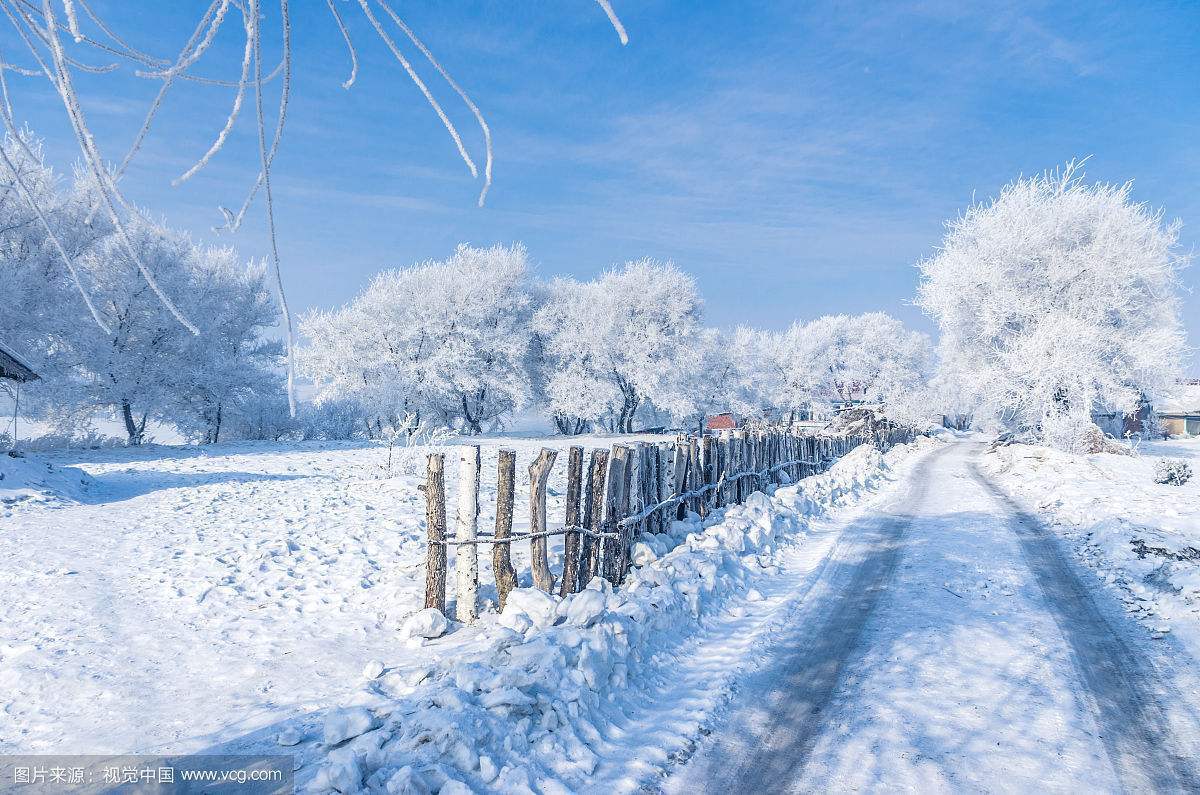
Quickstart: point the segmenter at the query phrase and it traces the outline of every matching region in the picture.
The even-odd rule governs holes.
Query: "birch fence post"
[[[456,525],[456,540],[462,542],[474,542],[477,538],[478,530],[480,470],[480,448],[476,446],[464,446],[461,451],[459,469],[459,489]],[[478,548],[475,543],[464,543],[456,547],[457,620],[469,624],[478,617],[478,587],[479,583]]]
[[[583,447],[573,446],[569,450],[567,473],[567,483],[565,517],[566,533],[564,539],[564,561],[562,581],[560,587],[560,596],[564,597],[578,590],[578,585],[582,536],[577,528],[582,527],[581,502],[583,455]]]
[[[497,475],[497,495],[496,520],[492,558],[493,572],[496,580],[499,608],[502,613],[508,595],[518,584],[516,573],[511,561],[511,542],[504,540],[511,537],[513,519],[515,492],[515,451],[501,449],[498,454]]]
[[[593,533],[602,532],[604,525],[604,502],[606,475],[609,454],[606,449],[592,450],[584,508],[583,525]],[[599,573],[603,546],[600,539],[593,536],[584,536],[578,590],[582,590]]]
[[[427,460],[427,473],[425,486],[427,530],[427,548],[425,602],[425,608],[435,607],[444,614],[446,605],[447,554],[445,543],[446,523],[444,476],[444,453],[430,453]]]
[[[529,467],[530,485],[530,531],[531,569],[534,586],[548,593],[553,593],[554,579],[548,564],[547,541],[546,536],[536,537],[547,530],[546,511],[546,491],[548,478],[557,455],[557,451],[543,447],[538,457]]]

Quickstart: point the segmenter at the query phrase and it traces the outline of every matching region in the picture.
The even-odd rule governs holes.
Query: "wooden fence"
[[[827,469],[836,459],[861,444],[870,443],[884,450],[915,438],[912,430],[896,428],[870,435],[831,437],[778,432],[726,431],[717,436],[678,436],[674,442],[635,442],[590,451],[586,465],[583,447],[569,447],[567,462],[564,525],[552,528],[547,524],[547,483],[559,451],[544,447],[529,467],[529,533],[512,534],[515,497],[515,451],[498,450],[496,522],[493,534],[478,533],[480,447],[460,447],[458,501],[453,539],[447,536],[444,453],[429,454],[424,489],[427,506],[427,565],[425,606],[446,611],[448,546],[458,547],[455,569],[458,620],[470,623],[478,614],[478,546],[490,544],[500,610],[519,581],[511,560],[511,544],[529,541],[533,586],[553,594],[557,580],[549,566],[547,538],[564,534],[563,567],[556,586],[561,597],[581,590],[597,575],[618,586],[628,572],[633,543],[640,533],[660,532],[690,511],[703,517],[725,505],[740,503],[769,484],[791,482]]]

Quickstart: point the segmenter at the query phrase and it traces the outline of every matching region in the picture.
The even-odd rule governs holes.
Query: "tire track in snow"
[[[1094,706],[1106,750],[1125,787],[1131,791],[1200,792],[1200,775],[1169,729],[1169,722],[1155,693],[1167,692],[1151,662],[1126,641],[1120,629],[1109,622],[1089,589],[1066,558],[1056,537],[1039,519],[1028,512],[981,471],[976,460],[969,463],[973,477],[1013,518],[1008,524],[1019,541],[1022,554],[1045,598],[1046,605],[1071,649],[1080,680]]]
[[[771,680],[760,709],[727,726],[676,776],[663,783],[665,792],[784,792],[803,766],[825,724],[826,712],[849,664],[860,655],[865,627],[886,590],[901,559],[903,537],[915,518],[912,508],[924,502],[932,466],[953,447],[949,445],[926,456],[907,478],[912,490],[893,503],[894,511],[863,516],[845,527],[820,576],[794,614],[793,630],[781,637],[772,654],[783,663],[764,672]],[[738,725],[747,719],[756,725]]]

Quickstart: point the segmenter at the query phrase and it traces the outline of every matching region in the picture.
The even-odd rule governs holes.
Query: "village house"
[[[1175,437],[1190,436],[1200,436],[1200,379],[1193,379],[1181,383],[1171,398],[1161,403],[1157,408],[1157,415],[1164,431],[1169,436]]]
[[[39,377],[28,364],[10,348],[0,341],[0,378],[11,380],[21,383],[37,380]]]

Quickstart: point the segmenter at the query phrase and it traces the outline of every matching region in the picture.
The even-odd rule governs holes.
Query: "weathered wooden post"
[[[642,442],[636,442],[626,463],[625,492],[626,497],[624,513],[626,517],[641,513],[647,505],[647,483],[651,474],[649,458],[647,454],[649,445]],[[617,578],[613,585],[622,582],[628,567],[633,537],[639,532],[639,527],[645,523],[644,519],[636,525],[628,524],[619,528],[617,559]]]
[[[647,453],[653,471],[647,486],[648,499],[647,506],[652,507],[660,503],[663,499],[663,470],[664,446],[661,442],[649,446]],[[652,533],[661,532],[664,518],[664,511],[656,511],[648,519],[643,532]]]
[[[569,448],[565,517],[567,529],[564,539],[564,561],[562,581],[560,587],[560,596],[564,597],[577,591],[578,585],[582,536],[577,528],[582,527],[581,502],[583,455],[583,447],[573,446]]]
[[[688,483],[689,467],[691,452],[691,445],[688,437],[681,437],[673,447],[673,456],[671,468],[671,493],[676,496],[684,493],[691,488]],[[682,500],[672,515],[677,519],[685,519],[690,501]]]
[[[732,483],[733,491],[731,502],[737,504],[744,501],[744,490],[745,478],[738,475],[746,469],[744,465],[745,451],[745,431],[736,430],[731,432],[731,456],[730,470],[733,477]]]
[[[516,573],[511,561],[511,542],[504,540],[511,537],[514,509],[515,487],[515,469],[516,453],[512,450],[500,450],[498,455],[497,476],[496,519],[492,560],[493,571],[496,581],[499,604],[499,609],[503,611],[508,594],[518,586]]]
[[[711,449],[711,439],[707,435],[696,438],[694,436],[690,444],[692,465],[689,469],[695,474],[690,477],[690,488],[699,489],[709,484]],[[708,512],[708,501],[709,493],[706,492],[696,499],[696,513],[703,518]]]
[[[714,485],[712,507],[719,508],[724,504],[725,496],[725,486],[723,482],[723,478],[727,448],[726,431],[721,431],[712,441],[712,468],[711,477]]]
[[[548,545],[546,536],[537,536],[547,531],[546,498],[547,482],[558,451],[543,447],[538,457],[529,467],[530,487],[530,535],[531,570],[534,586],[549,593],[553,593],[554,581],[548,562]]]
[[[583,526],[593,533],[602,532],[604,525],[603,511],[606,476],[609,452],[602,449],[592,451],[584,500]],[[584,535],[580,565],[580,575],[577,585],[577,590],[582,590],[599,573],[603,546],[598,538]]]
[[[700,440],[694,436],[688,436],[688,477],[686,481],[688,485],[688,491],[696,491],[704,485],[704,460],[700,450]],[[702,505],[704,501],[704,495],[692,497],[691,505],[697,516],[702,514]]]
[[[430,453],[427,460],[427,473],[425,486],[427,530],[427,564],[425,598],[425,608],[433,607],[444,613],[446,604],[447,553],[445,544],[446,524],[445,492],[444,483],[444,453]]]
[[[672,468],[674,452],[679,444],[661,443],[657,447],[657,458],[656,465],[657,477],[655,483],[657,492],[654,500],[655,504],[661,503],[673,495],[673,486],[674,480]],[[675,517],[675,513],[665,510],[655,512],[653,530],[658,533],[665,531]]]
[[[456,523],[456,540],[460,542],[473,542],[477,538],[479,506],[480,450],[479,446],[464,446],[461,451],[459,467],[459,490]],[[478,617],[478,546],[474,543],[460,543],[456,549],[457,619],[468,624]]]
[[[644,505],[645,498],[644,479],[646,468],[645,444],[641,442],[634,442],[627,465],[626,474],[626,493],[627,501],[624,512],[626,516],[632,515],[640,511]]]
[[[604,504],[604,531],[619,533],[619,522],[623,518],[627,504],[626,491],[627,475],[632,473],[629,465],[630,449],[619,445],[614,445],[609,456],[607,482]],[[615,586],[619,584],[620,537],[613,539],[603,539],[603,576]]]

